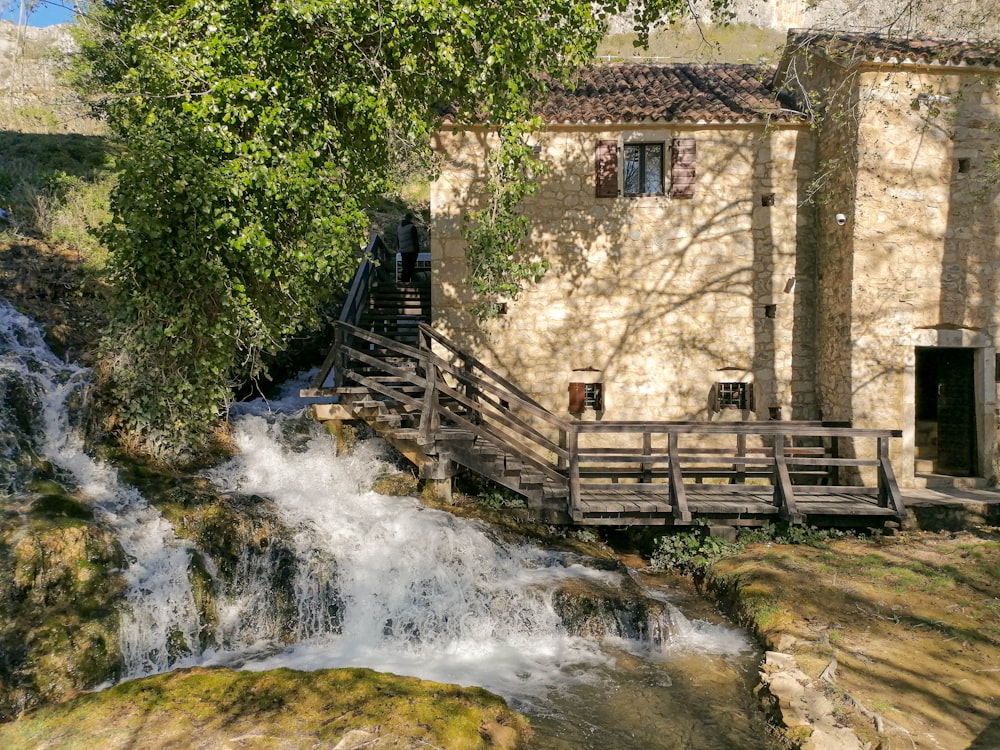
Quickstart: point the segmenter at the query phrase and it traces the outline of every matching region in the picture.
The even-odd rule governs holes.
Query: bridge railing
[[[573,423],[566,442],[570,458],[568,477],[571,503],[578,503],[585,494],[627,486],[633,493],[663,494],[665,484],[677,521],[690,521],[686,495],[691,490],[754,494],[769,490],[782,515],[794,521],[803,520],[796,503],[799,498],[865,494],[866,489],[859,484],[864,471],[875,473],[876,487],[870,489],[876,504],[902,518],[905,511],[889,458],[890,441],[901,436],[901,431],[853,428],[844,423],[805,421],[694,422],[606,422]],[[844,474],[850,474],[855,483],[841,485]]]
[[[713,490],[756,497],[768,492],[783,516],[796,523],[805,520],[796,503],[820,496],[871,494],[873,502],[902,518],[905,511],[889,458],[889,441],[902,436],[898,430],[858,429],[844,423],[801,421],[707,422],[573,421],[558,417],[517,386],[426,324],[419,325],[419,347],[398,343],[345,321],[337,323],[338,382],[354,382],[417,418],[416,441],[429,446],[441,437],[443,427],[455,428],[489,441],[567,491],[570,512],[577,508],[587,494],[627,486],[630,492],[652,495],[668,493],[676,522],[691,522],[687,493]],[[876,487],[859,486],[864,475],[874,475]]]

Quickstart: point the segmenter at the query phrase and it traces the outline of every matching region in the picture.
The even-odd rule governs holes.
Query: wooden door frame
[[[901,481],[905,485],[912,483],[914,474],[916,422],[916,352],[917,348],[960,349],[973,349],[974,400],[977,476],[989,478],[994,474],[996,461],[996,416],[997,398],[996,375],[996,350],[990,338],[983,332],[964,329],[919,329],[912,332],[904,373],[903,436],[903,469]]]

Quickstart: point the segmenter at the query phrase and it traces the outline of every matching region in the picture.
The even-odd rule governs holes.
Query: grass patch
[[[371,735],[370,745],[376,746],[435,747],[452,750],[509,749],[528,734],[528,725],[499,698],[481,689],[444,685],[360,669],[325,670],[308,673],[282,669],[259,673],[196,669],[133,681],[22,717],[18,722],[0,726],[0,747],[32,747],[42,743],[51,750],[85,747],[118,748],[141,747],[151,749],[186,746],[191,737],[197,737],[200,746],[228,746],[239,736],[241,747],[293,749],[334,746],[353,730]]]
[[[109,198],[115,179],[114,150],[105,138],[75,134],[40,134],[8,132],[0,132],[0,206],[11,213],[5,229],[19,235],[42,238],[53,244],[71,246],[98,269],[103,265],[104,251],[92,231],[110,217]]]
[[[868,539],[845,538],[828,540],[825,548],[755,544],[714,563],[707,573],[707,584],[739,620],[755,631],[765,647],[793,653],[804,672],[815,678],[835,657],[838,661],[837,686],[849,700],[837,704],[842,720],[852,723],[862,739],[873,739],[870,719],[854,712],[852,699],[880,714],[892,711],[892,722],[906,729],[877,738],[888,748],[913,736],[932,737],[934,742],[915,747],[967,747],[996,720],[996,705],[1000,704],[1000,685],[994,670],[1000,659],[1000,577],[994,573],[1000,560],[996,531],[983,530],[973,534],[906,534],[896,537]]]
[[[637,37],[632,33],[612,34],[605,38],[596,51],[599,58],[614,60],[649,60],[681,62],[706,62],[759,63],[776,64],[786,38],[784,33],[745,24],[721,25],[682,23],[654,31],[651,35],[648,49],[636,48],[633,43]]]

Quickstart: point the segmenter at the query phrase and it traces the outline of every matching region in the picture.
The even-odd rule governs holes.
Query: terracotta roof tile
[[[659,64],[615,63],[583,69],[572,86],[554,83],[540,114],[551,124],[589,124],[645,122],[712,122],[719,123],[756,122],[768,117],[789,121],[802,118],[792,109],[791,101],[782,100],[769,86],[774,71],[762,66],[729,64]]]
[[[834,32],[804,29],[793,29],[789,31],[786,53],[805,46],[814,52],[842,65],[848,66],[864,62],[901,63],[960,66],[980,66],[995,67],[1000,65],[1000,48],[995,43],[944,39],[895,37],[873,34]]]

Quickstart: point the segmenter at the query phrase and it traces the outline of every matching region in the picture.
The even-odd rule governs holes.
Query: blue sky
[[[36,8],[28,17],[27,24],[34,27],[44,27],[56,24],[72,22],[74,16],[73,9],[77,6],[70,0],[63,2],[52,2],[44,1],[38,2]],[[21,0],[0,0],[0,19],[17,23],[19,19]],[[25,5],[30,5],[30,0],[24,0]]]

